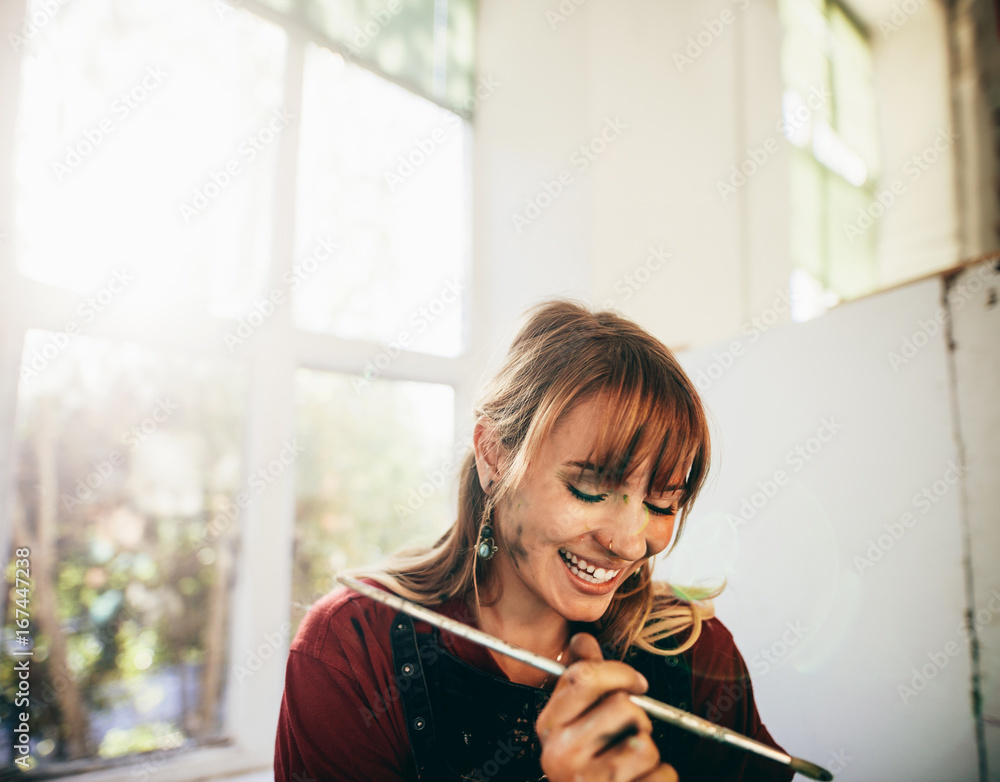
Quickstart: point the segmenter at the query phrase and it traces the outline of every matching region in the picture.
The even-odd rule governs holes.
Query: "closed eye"
[[[583,502],[590,503],[595,503],[602,502],[608,495],[604,493],[597,495],[592,495],[582,492],[577,489],[570,483],[566,483],[567,490],[576,498]],[[666,508],[662,508],[645,502],[646,508],[655,515],[662,516],[672,516],[676,514],[677,510],[676,505],[672,505]]]
[[[566,483],[567,488],[571,494],[580,500],[589,503],[595,503],[603,501],[607,496],[607,492],[599,495],[591,495],[581,492],[569,483]]]

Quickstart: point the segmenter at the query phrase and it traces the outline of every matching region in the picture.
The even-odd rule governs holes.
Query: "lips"
[[[610,569],[599,567],[564,549],[560,549],[559,553],[572,573],[585,581],[595,584],[603,584],[611,581],[620,573],[622,569]]]

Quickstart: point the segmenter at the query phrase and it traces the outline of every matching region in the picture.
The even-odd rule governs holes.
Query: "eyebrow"
[[[564,463],[563,467],[577,467],[584,471],[594,472],[595,474],[599,474],[604,470],[599,470],[592,462],[576,461],[569,461]],[[681,491],[685,488],[683,485],[671,485],[664,488],[660,493],[667,493]]]

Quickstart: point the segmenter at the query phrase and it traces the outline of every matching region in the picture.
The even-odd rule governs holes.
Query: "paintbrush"
[[[559,677],[566,669],[562,664],[509,643],[394,594],[347,576],[337,576],[338,581],[363,595],[473,642]],[[630,695],[630,700],[652,716],[694,733],[762,756],[783,764],[812,779],[827,781],[833,779],[833,775],[822,767],[793,756],[668,704],[640,695]]]

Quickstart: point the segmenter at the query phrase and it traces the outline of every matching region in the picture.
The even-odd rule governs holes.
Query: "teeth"
[[[603,568],[595,568],[595,566],[589,564],[584,560],[569,552],[561,549],[560,553],[573,574],[590,583],[604,583],[611,580],[617,576],[620,570],[607,570]]]

